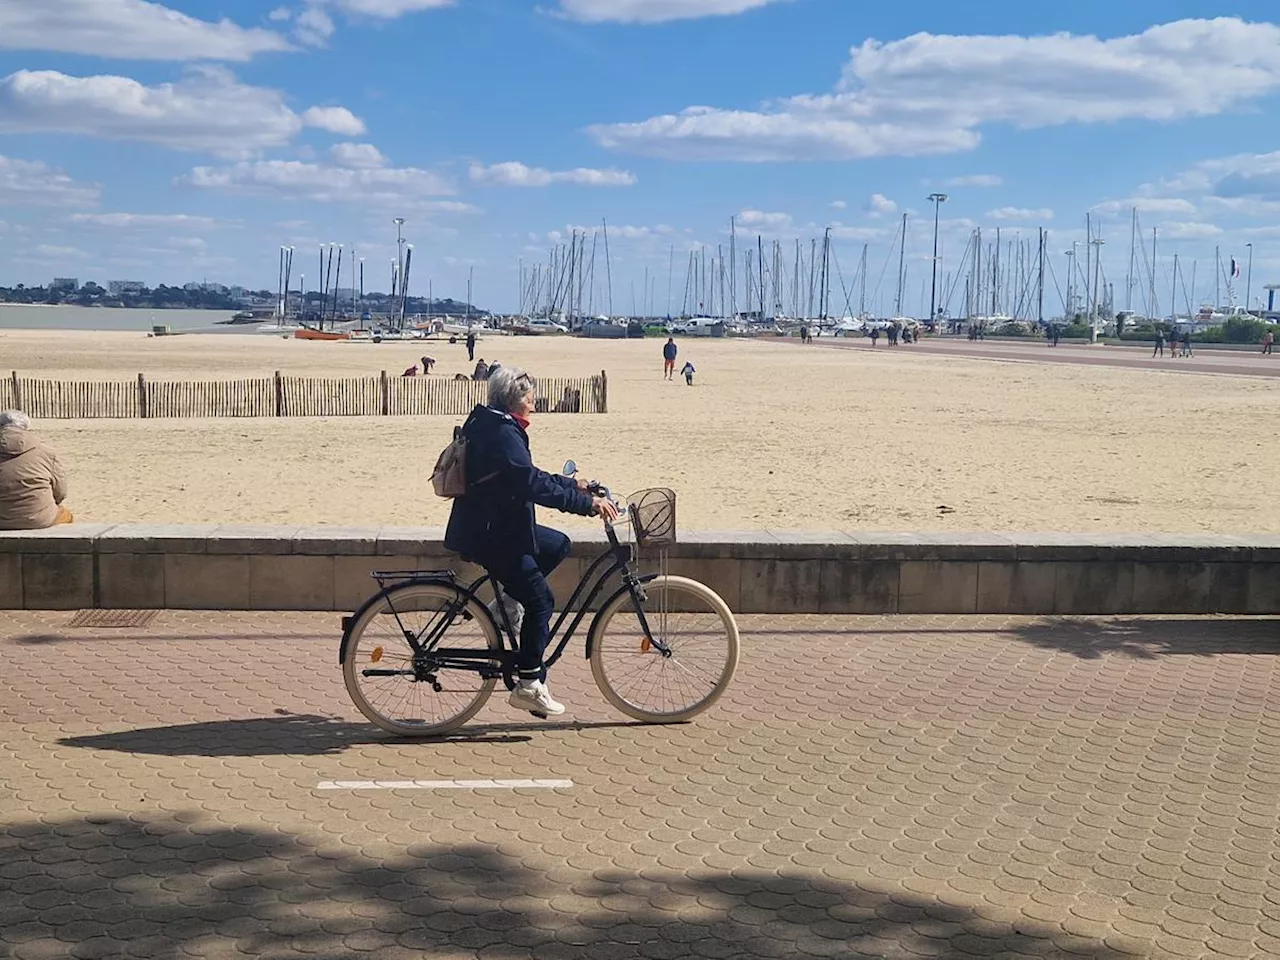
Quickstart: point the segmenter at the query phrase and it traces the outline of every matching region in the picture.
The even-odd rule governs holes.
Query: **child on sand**
[[[687,385],[692,386],[695,372],[696,372],[694,365],[687,360],[680,373],[684,376]]]

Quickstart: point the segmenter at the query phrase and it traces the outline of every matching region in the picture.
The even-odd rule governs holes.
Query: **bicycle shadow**
[[[371,725],[326,716],[292,714],[278,709],[277,716],[198,722],[60,738],[60,745],[89,749],[174,757],[252,757],[286,755],[315,756],[338,754],[353,747],[372,745],[435,746],[517,743],[531,742],[535,733],[580,731],[590,729],[644,726],[637,722],[603,721],[526,722],[479,724],[443,736],[427,738],[403,738],[384,733]]]

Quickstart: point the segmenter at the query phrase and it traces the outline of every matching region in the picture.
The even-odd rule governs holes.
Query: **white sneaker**
[[[519,681],[509,696],[509,704],[520,709],[544,717],[551,715],[559,716],[566,712],[564,705],[552,699],[547,685],[541,681]]]
[[[514,634],[518,637],[521,630],[524,612],[522,605],[505,593],[502,596],[502,605],[506,610]],[[488,604],[488,608],[500,630],[504,627],[504,619],[500,610],[499,603],[496,599]]]

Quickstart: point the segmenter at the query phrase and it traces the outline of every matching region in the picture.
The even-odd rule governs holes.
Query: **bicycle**
[[[585,652],[598,688],[612,706],[632,719],[655,724],[685,722],[710,708],[731,684],[739,659],[739,631],[730,608],[711,588],[695,580],[661,573],[639,574],[633,544],[618,537],[617,527],[629,523],[638,549],[666,547],[675,542],[675,493],[661,488],[633,494],[616,522],[604,522],[608,545],[585,572],[552,628],[546,667],[554,668],[605,586],[616,576],[622,584],[601,603],[586,632]],[[452,570],[372,572],[380,588],[354,614],[344,619],[339,657],[349,695],[362,714],[381,729],[400,736],[427,737],[444,735],[464,725],[484,706],[501,678],[509,690],[516,684],[518,641],[499,585],[488,572],[464,585]],[[477,593],[491,583],[502,625]],[[592,495],[615,499],[606,486],[591,484]],[[577,466],[569,460],[564,475],[574,476]]]

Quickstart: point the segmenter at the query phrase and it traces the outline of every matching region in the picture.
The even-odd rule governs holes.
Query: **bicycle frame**
[[[458,669],[476,672],[486,679],[507,675],[514,671],[519,645],[506,611],[502,608],[502,623],[498,623],[479,600],[478,590],[495,579],[487,572],[466,586],[459,585],[452,571],[424,571],[395,574],[373,574],[383,588],[379,596],[388,596],[392,587],[415,581],[445,583],[458,589],[458,599],[444,610],[444,616],[421,637],[407,628],[398,611],[391,609],[402,634],[414,653],[415,669],[411,671],[370,669],[363,671],[368,676],[419,674],[418,663],[428,657],[432,662],[431,677],[438,669]],[[604,525],[609,545],[589,566],[551,629],[548,647],[556,646],[544,663],[548,670],[558,662],[604,587],[615,574],[619,574],[624,588],[631,593],[640,623],[647,639],[662,656],[669,657],[672,652],[661,638],[654,637],[643,608],[643,585],[654,577],[637,575],[630,545],[619,540],[613,523]],[[504,648],[498,655],[492,650],[436,646],[460,614],[470,620],[466,607],[474,598],[497,630]],[[590,657],[591,647],[589,637],[585,647],[585,656]],[[339,659],[345,654],[346,640],[345,635]],[[572,620],[562,635],[561,631],[571,616]],[[495,658],[501,666],[494,667]]]

